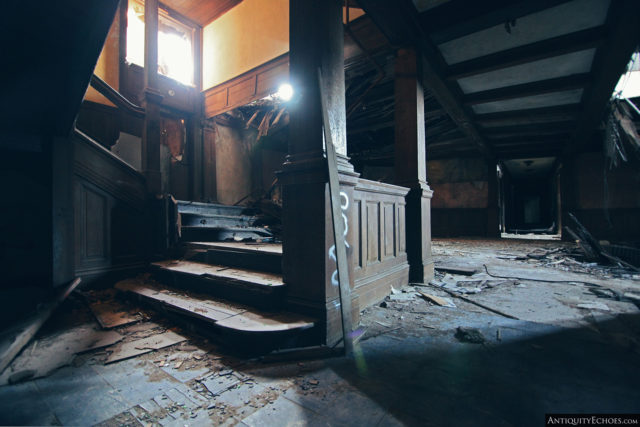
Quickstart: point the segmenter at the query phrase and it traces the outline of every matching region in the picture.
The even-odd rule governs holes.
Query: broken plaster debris
[[[112,353],[107,359],[105,363],[112,363],[117,361],[126,359],[152,351],[176,344],[186,340],[186,338],[172,331],[169,331],[164,333],[134,341],[123,343],[114,348]]]

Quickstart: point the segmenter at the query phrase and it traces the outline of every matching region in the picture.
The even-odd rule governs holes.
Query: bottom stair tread
[[[284,286],[281,275],[269,273],[253,271],[243,269],[231,268],[225,266],[208,264],[197,262],[181,260],[168,260],[152,263],[153,266],[164,270],[197,276],[206,276],[214,278],[245,282],[263,286],[274,287]]]
[[[262,333],[278,332],[307,329],[314,326],[314,320],[301,315],[286,312],[270,313],[257,310],[251,307],[211,299],[210,297],[188,292],[172,289],[167,289],[155,284],[148,283],[135,279],[129,279],[118,282],[115,286],[118,290],[135,294],[151,303],[158,304],[186,315],[206,321],[216,326],[241,332]]]

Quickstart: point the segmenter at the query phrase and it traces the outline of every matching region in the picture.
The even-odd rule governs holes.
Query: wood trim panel
[[[219,85],[213,87],[203,92],[205,117],[210,118],[264,97],[275,91],[282,80],[288,78],[289,70],[289,55],[287,53]]]
[[[406,203],[405,198],[409,191],[408,188],[377,182],[359,179],[354,191],[353,200],[353,222],[357,235],[353,241],[354,284],[359,310],[380,300],[389,292],[391,286],[399,286],[407,284],[409,267],[406,251],[406,234],[404,216]]]

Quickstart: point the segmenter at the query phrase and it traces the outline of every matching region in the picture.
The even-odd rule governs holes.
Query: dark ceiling
[[[488,0],[482,2],[415,0],[358,0],[358,4],[366,11],[366,20],[375,23],[387,41],[386,46],[379,46],[359,61],[346,63],[349,143],[354,159],[370,163],[383,162],[393,154],[393,47],[414,45],[423,53],[428,157],[433,158],[475,154],[499,160],[559,156],[588,148],[613,90],[640,38],[640,3],[636,0],[538,0],[534,1]]]

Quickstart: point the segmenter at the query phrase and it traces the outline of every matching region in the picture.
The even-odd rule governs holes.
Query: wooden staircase
[[[316,345],[321,342],[316,320],[283,310],[286,286],[282,278],[282,245],[273,243],[206,241],[182,241],[181,248],[182,257],[151,263],[152,280],[131,279],[118,282],[116,288],[156,308],[205,332],[212,333],[238,348],[255,352]],[[234,218],[225,220],[235,227]]]

